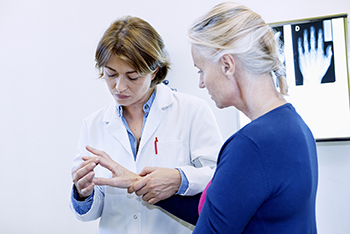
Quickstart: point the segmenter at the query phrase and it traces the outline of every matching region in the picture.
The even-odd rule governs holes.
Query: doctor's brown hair
[[[156,76],[151,83],[151,87],[160,83],[164,80],[170,67],[169,61],[162,38],[148,22],[136,17],[127,16],[117,20],[111,24],[102,37],[97,47],[95,56],[96,66],[100,72],[100,78],[104,76],[103,69],[112,55],[116,55],[120,59],[127,63],[141,75],[145,75],[157,72]]]

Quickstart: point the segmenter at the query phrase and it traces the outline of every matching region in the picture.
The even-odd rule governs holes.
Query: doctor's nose
[[[124,77],[120,76],[116,81],[115,88],[119,93],[125,91],[127,88],[126,79]]]

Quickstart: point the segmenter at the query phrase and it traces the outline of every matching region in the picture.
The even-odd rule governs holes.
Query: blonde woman
[[[71,205],[72,211],[79,220],[86,221],[100,219],[100,234],[115,233],[192,233],[193,226],[166,213],[152,204],[175,194],[189,196],[202,192],[214,173],[217,157],[222,141],[215,119],[207,103],[199,98],[173,91],[162,83],[169,69],[169,63],[162,39],[152,26],[142,19],[135,17],[124,17],[112,23],[101,39],[96,51],[96,65],[105,81],[114,100],[111,104],[94,113],[85,119],[82,126],[76,157],[73,163],[72,177],[74,185],[72,190]],[[108,179],[116,175],[99,166],[99,162],[94,159],[84,160],[84,156],[90,155],[91,149],[87,145],[103,150],[109,154],[111,158],[133,174],[148,175],[143,181],[147,186],[143,187],[144,194],[141,198],[134,194],[128,194],[126,190],[109,186]],[[100,164],[109,168],[113,164],[107,164]],[[93,177],[104,178],[97,181]]]
[[[315,203],[318,180],[318,170],[316,146],[312,133],[292,105],[282,97],[288,93],[282,65],[279,60],[273,33],[260,16],[246,7],[232,2],[227,2],[218,5],[196,22],[190,30],[189,35],[192,46],[192,55],[195,66],[200,70],[200,88],[206,88],[219,108],[234,106],[250,118],[251,122],[229,138],[222,147],[219,155],[217,169],[212,180],[202,195],[198,207],[200,214],[194,233],[302,233],[306,234],[317,233],[315,217]],[[171,205],[170,200],[163,205],[174,209],[178,202],[174,203],[174,199]],[[278,77],[279,93],[274,83],[273,73]],[[181,211],[177,211],[179,216],[186,217]]]

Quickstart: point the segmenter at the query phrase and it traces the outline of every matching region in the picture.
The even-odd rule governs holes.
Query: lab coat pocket
[[[127,189],[118,188],[107,186],[106,185],[105,190],[106,194],[113,195],[126,195],[127,193]]]
[[[121,189],[108,186],[106,186],[105,189],[105,204],[104,209],[107,209],[103,212],[106,212],[110,214],[113,214],[113,217],[117,217],[120,218],[126,215],[132,211],[136,204],[138,208],[138,205],[140,199],[142,199],[135,195],[135,193],[131,194],[127,193],[127,189]]]
[[[188,149],[186,153],[186,150],[185,141],[183,140],[179,140],[175,141],[159,141],[155,146],[155,151],[156,153],[154,159],[154,166],[166,167],[170,167],[172,168],[180,166],[183,166],[186,162],[190,160]]]

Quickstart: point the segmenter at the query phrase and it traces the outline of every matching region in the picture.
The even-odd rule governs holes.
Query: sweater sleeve
[[[258,209],[265,200],[269,193],[269,185],[266,178],[267,178],[266,170],[258,148],[251,140],[237,133],[227,141],[220,152],[218,166],[210,187],[208,189],[205,203],[195,229],[193,233],[242,233],[247,225]]]
[[[181,219],[185,221],[194,225],[196,224],[199,215],[198,214],[198,204],[200,199],[201,193],[193,196],[185,196],[175,195],[169,198],[156,203],[156,205],[171,213]]]

